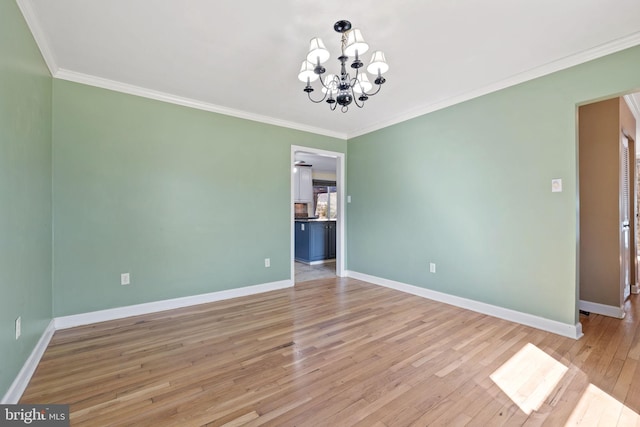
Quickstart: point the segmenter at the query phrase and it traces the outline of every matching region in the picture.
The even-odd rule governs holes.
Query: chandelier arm
[[[326,92],[322,98],[318,100],[314,100],[311,96],[311,93],[309,92],[307,92],[309,100],[314,103],[320,103],[324,101],[327,97],[327,93]]]
[[[323,80],[322,75],[319,75],[319,80],[321,84],[325,89],[330,90],[329,87],[330,86],[325,85],[325,82]],[[325,96],[326,98],[326,93]]]
[[[360,85],[360,89],[362,89],[359,79],[358,79],[361,73],[359,72],[359,68],[354,69],[356,70],[354,78],[350,80],[350,88],[354,104],[359,108],[363,108],[364,106],[364,102],[363,100],[361,104],[358,103],[358,96],[357,98],[354,88],[356,83]]]
[[[356,82],[360,83],[358,76],[364,74],[364,72],[359,73],[359,69],[356,69],[356,75],[351,81],[351,85],[352,89],[354,87]],[[363,89],[362,94],[366,96],[372,96],[376,94],[380,91],[382,85],[378,85],[378,89],[375,92],[371,93],[366,93]],[[355,91],[354,94],[354,101],[358,99],[355,96]],[[362,106],[357,105],[361,108],[365,105],[363,101]]]
[[[353,96],[353,101],[355,105],[359,108],[363,108],[364,106],[364,102],[363,100],[361,104],[358,103],[358,97],[356,97],[354,92],[352,90]]]
[[[376,91],[372,93],[368,93],[362,92],[367,96],[373,96],[377,94],[379,92],[380,92],[382,85],[378,85],[378,87]]]
[[[319,76],[319,80],[321,84],[324,87],[322,88],[328,89],[328,88],[325,84],[323,80],[322,76]]]
[[[356,72],[354,78],[352,78],[350,82],[350,86],[353,87],[355,84],[355,82],[359,82],[358,78],[361,73],[360,73],[358,68],[356,68]]]

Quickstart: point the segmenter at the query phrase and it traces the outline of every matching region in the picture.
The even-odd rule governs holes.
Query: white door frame
[[[338,203],[336,239],[336,275],[340,277],[346,277],[345,263],[346,245],[346,239],[345,226],[346,222],[345,209],[346,196],[345,185],[346,180],[345,169],[345,153],[335,152],[309,147],[291,145],[290,173],[290,242],[291,264],[291,281],[295,284],[295,236],[294,191],[293,170],[296,152],[301,152],[332,157],[336,159],[336,179]]]
[[[630,242],[631,238],[630,231],[631,214],[630,193],[631,183],[629,159],[629,138],[621,131],[619,150],[619,212],[620,231],[619,235],[620,249],[620,297],[621,305],[623,305],[630,293],[631,288],[630,277],[631,273],[632,261],[630,249],[631,247]],[[627,226],[621,225],[626,221]]]
[[[638,220],[640,212],[637,212],[638,200],[638,191],[640,191],[638,187],[638,178],[637,174],[638,166],[638,156],[632,159],[632,165],[631,169],[634,192],[632,200],[633,204],[631,214],[632,220],[634,224],[634,232],[632,237],[634,244],[634,250],[631,255],[632,257],[632,267],[635,272],[635,282],[631,284],[631,294],[640,294],[640,287],[638,283],[640,275],[640,266],[638,263],[638,253],[640,246],[640,241],[638,238],[638,228],[640,225],[640,221]],[[634,153],[637,153],[638,147],[634,146]],[[638,127],[640,130],[640,122]],[[633,141],[634,145],[635,141]]]

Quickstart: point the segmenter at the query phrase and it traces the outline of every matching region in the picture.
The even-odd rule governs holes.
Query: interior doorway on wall
[[[292,259],[291,276],[294,283],[346,275],[344,269],[344,223],[344,154],[306,147],[292,146],[291,157],[291,184],[292,225],[291,248]]]
[[[640,97],[627,94],[578,106],[578,177],[579,181],[578,238],[578,310],[619,318],[625,317],[625,303],[631,292],[637,291],[638,263],[640,236],[637,231],[638,224],[638,174],[640,167],[636,161],[636,138],[640,114]]]

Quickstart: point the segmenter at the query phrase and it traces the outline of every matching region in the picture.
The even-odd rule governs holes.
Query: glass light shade
[[[366,92],[372,89],[373,85],[372,84],[369,80],[366,74],[367,73],[363,73],[358,76],[359,85],[357,82],[353,87],[354,91],[355,92],[360,94],[361,93]]]
[[[337,76],[334,74],[328,74],[324,80],[325,85],[329,88],[323,87],[321,92],[326,93],[329,91],[333,94],[335,95],[336,94],[338,90],[337,83]]]
[[[369,45],[365,41],[359,29],[354,29],[349,31],[347,35],[347,39],[346,46],[344,51],[345,55],[349,56],[351,57],[355,55],[357,49],[358,55],[361,55],[368,51]]]
[[[326,48],[322,40],[318,37],[311,39],[310,44],[309,52],[307,56],[307,60],[313,64],[317,64],[318,60],[321,64],[327,61],[330,57],[330,53]]]
[[[387,63],[383,51],[375,51],[372,56],[371,61],[366,70],[373,75],[378,75],[378,71],[380,74],[384,73],[388,71],[389,67]]]
[[[306,60],[305,59],[302,63],[298,77],[299,80],[306,83],[308,78],[310,82],[312,82],[318,79],[319,75],[314,72],[314,67],[315,69],[315,65]]]

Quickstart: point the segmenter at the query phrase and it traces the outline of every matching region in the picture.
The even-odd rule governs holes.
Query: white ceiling
[[[548,0],[526,1],[502,0],[420,0],[312,1],[164,0],[17,0],[54,76],[256,120],[344,138],[359,135],[458,102],[635,45],[640,44],[640,0]],[[372,50],[384,50],[390,67],[383,90],[361,110],[353,107],[345,114],[308,101],[296,76],[311,37],[321,36],[332,54],[327,71],[338,71],[339,35],[332,30],[335,20],[348,19],[361,30]]]
[[[296,152],[294,158],[297,161],[302,161],[312,166],[314,171],[331,173],[335,174],[337,170],[337,162],[336,158],[330,156],[326,156],[315,154],[310,153]]]

